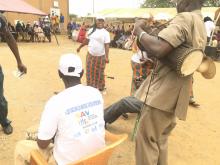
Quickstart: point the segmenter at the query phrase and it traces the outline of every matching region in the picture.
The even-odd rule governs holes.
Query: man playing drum
[[[206,33],[202,17],[201,9],[204,0],[176,0],[177,4],[177,10],[178,14],[176,16],[170,23],[167,28],[165,28],[159,33],[157,38],[144,32],[145,22],[140,20],[135,23],[134,34],[138,36],[140,42],[150,54],[158,59],[157,65],[154,71],[154,76],[149,91],[148,96],[142,109],[140,121],[137,132],[136,141],[136,165],[168,165],[167,156],[167,143],[168,137],[175,125],[175,118],[177,117],[182,120],[186,119],[187,110],[189,102],[189,96],[190,82],[193,80],[191,75],[183,77],[178,76],[175,70],[160,61],[161,58],[165,58],[172,54],[172,51],[179,46],[189,46],[193,48],[198,48],[204,50],[206,43]],[[150,76],[148,76],[136,93],[136,97],[144,101],[150,80]]]

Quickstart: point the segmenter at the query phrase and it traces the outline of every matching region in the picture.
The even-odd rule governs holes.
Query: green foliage
[[[141,7],[146,8],[161,8],[170,7],[174,7],[174,4],[169,2],[171,1],[169,0],[145,0],[141,6]]]
[[[220,5],[220,1],[218,0],[206,0],[204,4],[204,6],[215,7],[219,7]]]
[[[175,4],[170,2],[170,0],[146,0],[142,3],[141,7],[144,8],[161,8],[170,7],[174,7],[175,5]],[[220,6],[220,0],[205,0],[204,6],[215,7],[216,7]]]
[[[75,14],[70,14],[69,16],[72,18],[76,18],[78,16]]]

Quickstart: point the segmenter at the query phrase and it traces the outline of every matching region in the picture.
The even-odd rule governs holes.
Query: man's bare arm
[[[139,38],[139,40],[142,45],[148,53],[149,54],[159,59],[165,56],[174,49],[168,42],[160,38],[153,36],[150,35],[144,32],[143,28],[145,25],[144,21],[140,20],[138,21],[137,21],[135,25],[134,34],[138,36]]]
[[[23,64],[21,60],[17,44],[14,38],[10,32],[7,25],[6,20],[5,20],[2,18],[1,17],[1,21],[4,21],[3,23],[4,25],[5,26],[1,28],[1,33],[3,34],[6,41],[9,47],[14,55],[15,56],[18,68],[20,71],[26,73],[27,71],[26,67]]]

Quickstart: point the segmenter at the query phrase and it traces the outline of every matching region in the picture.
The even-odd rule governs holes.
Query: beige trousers
[[[44,150],[40,149],[39,148],[36,141],[30,140],[21,140],[23,141],[19,141],[16,145],[14,156],[14,165],[26,165],[30,164],[30,152],[35,149],[38,149],[42,154],[47,161],[49,165],[56,165],[56,162],[53,156],[53,145],[51,144],[45,149]]]
[[[136,165],[167,165],[168,163],[167,159],[168,151],[168,137],[172,130],[175,126],[176,124],[175,120],[175,116],[171,113],[170,113],[163,111],[147,106],[145,106],[141,114],[141,117],[137,133],[136,140],[136,148],[135,152],[136,160]]]

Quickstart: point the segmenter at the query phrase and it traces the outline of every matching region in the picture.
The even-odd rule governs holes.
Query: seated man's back
[[[60,59],[58,71],[59,77],[62,79],[66,89],[56,95],[51,97],[46,104],[41,117],[40,126],[38,132],[38,137],[31,138],[27,137],[27,140],[19,141],[16,146],[14,155],[15,165],[22,165],[30,162],[30,152],[33,150],[38,149],[50,165],[53,164],[65,165],[78,160],[83,157],[93,153],[105,146],[105,131],[104,126],[103,103],[103,99],[101,93],[93,87],[81,85],[81,79],[84,72],[81,59],[78,55],[70,54],[64,54]],[[50,144],[54,139],[54,145]],[[30,136],[30,131],[26,133]],[[37,143],[32,141],[37,139]]]
[[[52,97],[47,103],[41,119],[40,126],[38,134],[38,138],[42,140],[46,140],[52,138],[55,134],[54,149],[54,156],[58,164],[64,164],[72,162],[79,159],[84,156],[88,154],[92,153],[101,148],[105,146],[104,133],[103,106],[103,101],[102,96],[98,90],[92,87],[82,85],[78,83],[78,85],[68,88],[63,91],[57,95]]]

